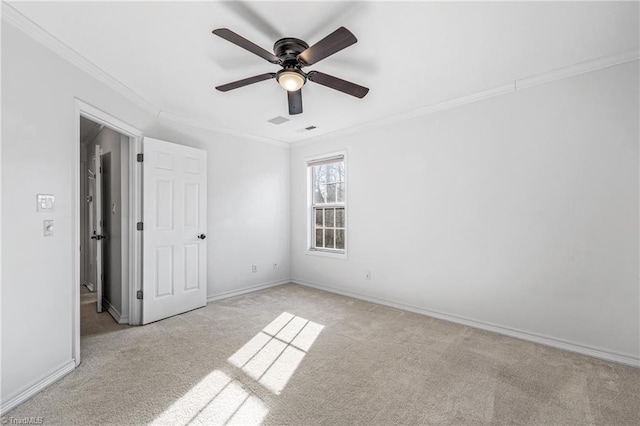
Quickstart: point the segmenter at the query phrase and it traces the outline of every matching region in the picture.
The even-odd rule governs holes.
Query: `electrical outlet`
[[[252,273],[257,273],[257,265],[253,264],[255,265],[252,265]]]
[[[273,264],[273,269],[277,269],[278,267],[278,265],[275,261]]]
[[[365,277],[366,280],[371,280],[371,271],[367,271]]]

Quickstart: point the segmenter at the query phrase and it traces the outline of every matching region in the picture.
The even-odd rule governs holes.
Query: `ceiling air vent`
[[[302,133],[316,129],[318,127],[311,125],[313,126],[304,127],[306,128],[301,128],[296,130],[297,133]]]
[[[279,125],[288,121],[290,121],[290,120],[284,117],[278,116],[267,121],[270,123],[277,125]]]

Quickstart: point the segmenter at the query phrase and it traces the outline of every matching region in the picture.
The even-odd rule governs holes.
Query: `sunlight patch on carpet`
[[[151,423],[156,426],[165,425],[226,425],[230,424],[247,425],[258,425],[262,423],[269,410],[260,399],[246,390],[238,381],[231,378],[219,370],[215,370],[204,378],[183,396],[177,400]]]
[[[321,332],[324,326],[284,311],[280,316],[275,319],[227,360],[232,364],[241,369],[251,377],[276,394],[280,394]]]

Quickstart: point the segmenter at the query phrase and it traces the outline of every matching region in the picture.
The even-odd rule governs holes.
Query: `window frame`
[[[342,150],[306,157],[305,160],[305,165],[307,173],[307,183],[306,187],[307,195],[307,237],[306,254],[346,259],[348,250],[348,231],[349,227],[348,214],[348,163],[346,150]],[[313,171],[313,163],[331,159],[337,157],[341,157],[344,164],[344,195],[343,202],[339,202],[323,204],[314,204]],[[315,248],[315,242],[316,221],[315,214],[315,208],[344,208],[344,249]],[[335,215],[334,217],[334,226],[335,224]]]

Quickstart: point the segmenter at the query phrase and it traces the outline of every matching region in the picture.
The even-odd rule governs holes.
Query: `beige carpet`
[[[83,304],[82,364],[76,371],[7,414],[7,418],[42,417],[45,424],[218,424],[317,425],[475,424],[640,425],[640,370],[510,338],[398,310],[291,284],[212,303],[207,307],[142,327],[119,327],[106,313],[95,315],[92,303]]]

